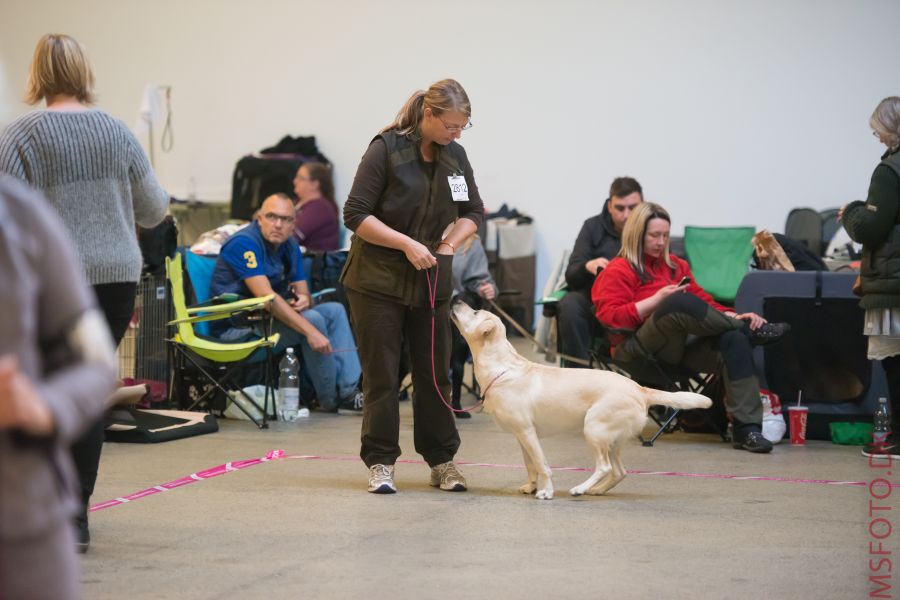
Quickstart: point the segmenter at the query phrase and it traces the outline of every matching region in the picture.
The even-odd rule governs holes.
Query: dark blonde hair
[[[626,221],[622,234],[622,243],[619,255],[627,260],[632,267],[643,279],[644,275],[643,263],[644,251],[644,239],[649,221],[656,219],[663,219],[671,224],[671,220],[667,211],[659,205],[651,202],[643,202],[636,206]],[[669,267],[675,269],[670,257],[668,239],[664,249],[663,257],[665,262]]]
[[[471,108],[468,96],[462,86],[456,81],[452,79],[445,79],[434,83],[425,91],[419,90],[413,93],[397,114],[394,121],[381,130],[381,134],[395,129],[401,135],[408,135],[417,133],[424,113],[424,108],[430,108],[435,115],[439,116],[447,111],[458,111],[467,117],[471,117]]]
[[[869,123],[873,130],[880,134],[887,141],[887,145],[892,149],[896,149],[900,144],[900,97],[892,96],[884,99],[879,103],[872,115]]]
[[[90,105],[95,103],[95,97],[93,92],[94,76],[84,47],[76,40],[70,36],[62,34],[46,34],[39,39],[35,49],[26,86],[25,102],[32,105],[58,94],[73,96],[84,104]]]

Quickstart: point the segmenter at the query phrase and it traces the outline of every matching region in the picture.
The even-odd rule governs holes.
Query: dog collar
[[[484,389],[481,394],[482,398],[485,398],[489,390],[509,369],[505,369],[495,376]]]

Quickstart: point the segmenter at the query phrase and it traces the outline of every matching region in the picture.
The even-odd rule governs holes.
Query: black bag
[[[138,241],[143,259],[143,274],[160,275],[165,275],[165,257],[174,258],[178,242],[178,232],[174,218],[168,214],[160,224],[152,228],[144,228],[138,227]]]
[[[344,287],[340,281],[340,276],[347,258],[347,251],[343,250],[336,251],[312,251],[304,253],[304,268],[309,279],[311,292],[316,292],[329,288],[335,288],[335,294],[329,297],[323,296],[320,301],[336,300],[342,303],[349,310],[349,305]]]
[[[827,271],[828,269],[823,260],[808,248],[800,241],[794,239],[782,234],[776,233],[772,235],[774,236],[797,271]]]

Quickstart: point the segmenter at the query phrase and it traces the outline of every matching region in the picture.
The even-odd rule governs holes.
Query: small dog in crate
[[[602,495],[622,481],[626,473],[620,459],[620,446],[625,439],[636,436],[644,428],[649,405],[662,405],[681,409],[709,408],[712,400],[699,394],[688,392],[666,392],[643,387],[628,378],[612,372],[589,369],[564,369],[537,364],[520,356],[506,338],[505,327],[497,316],[485,310],[475,311],[461,301],[452,306],[451,317],[471,349],[476,376],[484,394],[484,408],[501,428],[515,435],[521,447],[529,481],[518,489],[523,493],[534,493],[538,499],[552,499],[554,491],[551,479],[551,470],[541,447],[539,438],[557,433],[581,431],[595,456],[595,469],[589,478],[569,491],[574,496],[585,494]]]

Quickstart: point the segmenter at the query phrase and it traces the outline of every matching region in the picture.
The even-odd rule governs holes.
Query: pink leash
[[[482,405],[486,394],[488,390],[506,371],[501,372],[498,376],[494,378],[483,392],[479,401],[475,404],[466,408],[456,409],[449,404],[443,396],[436,379],[435,354],[434,348],[435,344],[435,329],[436,317],[435,313],[436,299],[436,293],[438,282],[438,266],[436,263],[434,284],[432,284],[428,269],[425,274],[427,281],[429,296],[429,301],[432,314],[431,325],[431,358],[433,381],[435,389],[444,405],[453,412],[468,412]]]

